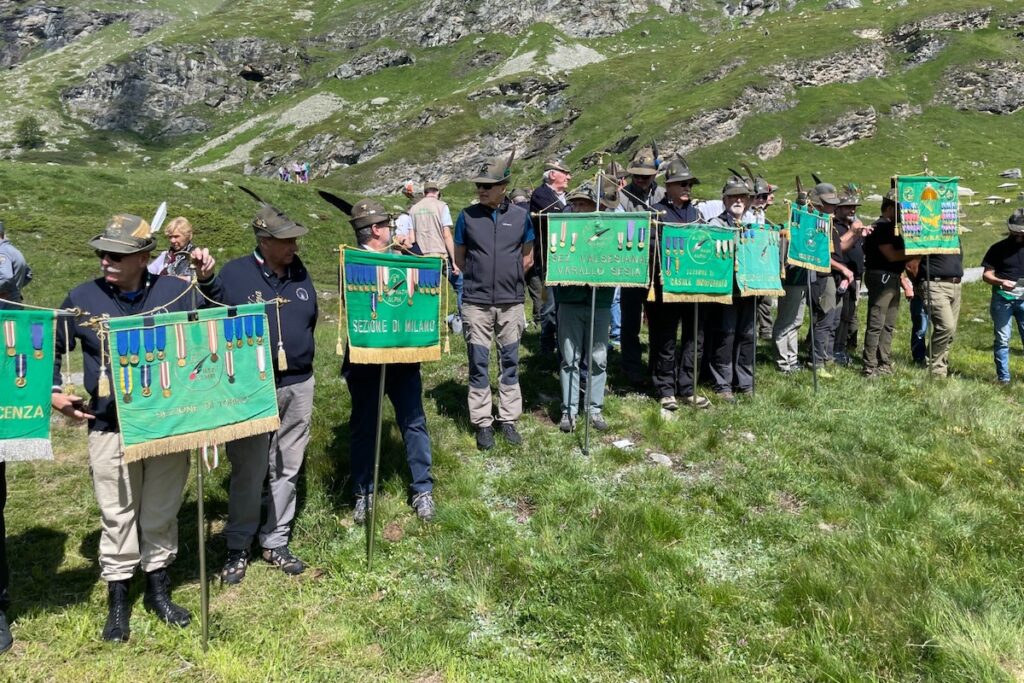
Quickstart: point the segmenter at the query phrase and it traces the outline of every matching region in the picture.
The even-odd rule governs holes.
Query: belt
[[[934,277],[929,279],[929,281],[934,282],[946,283],[957,284],[961,283],[961,277]]]

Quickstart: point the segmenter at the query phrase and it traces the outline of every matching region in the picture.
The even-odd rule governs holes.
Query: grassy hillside
[[[293,547],[314,569],[296,581],[258,563],[238,589],[212,588],[211,650],[200,652],[198,625],[177,633],[158,624],[136,604],[131,643],[121,648],[99,643],[106,595],[95,564],[99,529],[86,464],[84,431],[56,424],[57,462],[9,466],[8,545],[12,563],[16,645],[3,667],[17,680],[383,680],[406,681],[553,680],[1017,680],[1024,667],[1020,580],[1024,570],[1024,546],[1020,543],[1022,462],[1011,446],[1023,436],[1020,387],[993,386],[986,287],[969,285],[952,363],[957,377],[941,383],[908,366],[905,317],[900,320],[897,375],[870,383],[843,369],[814,396],[809,375],[784,379],[773,373],[763,346],[756,399],[665,418],[651,399],[625,390],[615,369],[607,409],[612,431],[596,437],[591,457],[580,455],[581,434],[561,435],[554,426],[558,392],[551,359],[538,357],[536,333],[527,333],[523,362],[525,448],[478,454],[465,412],[465,346],[454,338],[452,354],[424,367],[425,403],[433,442],[439,516],[434,525],[422,526],[405,505],[406,472],[399,433],[386,415],[380,554],[374,573],[365,572],[362,530],[351,527],[347,488],[348,398],[334,355],[334,245],[350,233],[308,187],[222,175],[178,176],[159,172],[0,164],[0,207],[38,276],[25,292],[34,303],[56,304],[71,285],[96,273],[86,244],[114,208],[148,214],[161,198],[196,220],[200,241],[215,247],[222,262],[249,250],[252,201],[226,183],[244,182],[314,228],[301,246],[323,296],[313,430]],[[178,598],[196,613],[199,604],[194,483],[181,513],[181,553],[173,571]],[[209,479],[210,571],[224,560],[227,465]],[[971,233],[974,254],[996,234]],[[622,437],[635,442],[627,451],[611,445]],[[1014,354],[1014,376],[1024,372],[1024,359]],[[671,466],[658,465],[650,454],[668,455]]]

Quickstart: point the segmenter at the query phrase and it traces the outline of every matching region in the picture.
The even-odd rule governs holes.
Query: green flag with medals
[[[831,253],[832,217],[817,211],[811,207],[803,207],[792,203],[790,215],[787,263],[792,266],[797,266],[818,272],[827,273],[831,271]]]
[[[0,377],[4,383],[0,394],[0,462],[45,459],[53,459],[50,438],[51,396],[54,367],[54,334],[56,313],[52,311],[20,310],[0,310],[5,350],[0,359]]]
[[[906,253],[916,255],[951,253],[960,254],[958,177],[912,176],[895,176],[892,181],[899,208],[897,222],[898,233],[903,239]]]
[[[590,213],[547,214],[548,239],[546,259],[547,269],[545,283],[552,285],[580,285],[612,287],[646,287],[650,285],[649,262],[651,217],[649,213],[594,212]]]
[[[280,425],[272,361],[267,332],[266,303],[144,316],[109,318],[109,380],[112,384],[125,460],[130,461],[211,445],[276,430]]]
[[[735,256],[735,231],[730,228],[698,224],[662,224],[659,252],[663,301],[730,303],[732,299]]]
[[[779,255],[781,230],[774,225],[745,225],[737,237],[738,245],[736,251],[736,281],[742,296],[770,296],[783,295],[785,291],[782,286]]]
[[[440,258],[384,253],[343,247],[340,256],[341,288],[347,323],[349,357],[352,363],[404,363],[440,360],[440,329],[441,297],[448,292]]]

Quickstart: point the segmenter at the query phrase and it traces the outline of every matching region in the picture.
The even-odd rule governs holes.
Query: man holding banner
[[[697,304],[693,302],[665,301],[661,279],[661,263],[652,249],[654,297],[647,303],[647,313],[650,330],[650,348],[653,382],[661,407],[667,410],[676,410],[678,406],[677,397],[699,408],[709,408],[710,400],[695,393],[694,346],[700,344],[701,331],[699,321],[695,324],[694,315]],[[665,199],[653,206],[661,222],[679,225],[697,223],[701,217],[691,200],[691,189],[701,181],[692,173],[683,157],[675,157],[664,164],[665,182]],[[681,326],[681,335],[677,345],[677,332]]]
[[[298,478],[309,439],[314,390],[313,363],[315,348],[314,335],[318,312],[316,293],[310,276],[299,257],[297,239],[308,232],[307,228],[293,221],[273,206],[264,204],[251,223],[258,244],[252,253],[227,263],[220,274],[224,289],[223,303],[234,307],[253,301],[287,299],[286,303],[266,306],[271,349],[277,350],[272,356],[280,425],[277,432],[246,437],[227,443],[227,453],[231,464],[228,521],[224,531],[229,555],[221,574],[223,583],[238,584],[244,577],[249,561],[252,542],[258,531],[262,558],[289,575],[301,574],[307,566],[289,550],[289,542],[296,506]],[[266,520],[260,528],[261,505],[266,502]],[[270,488],[264,500],[263,485],[266,479]]]
[[[353,519],[358,525],[366,523],[368,510],[373,507],[374,485],[373,475],[378,405],[381,372],[385,372],[384,391],[394,407],[396,419],[406,448],[406,455],[411,474],[411,505],[421,521],[432,521],[434,512],[431,445],[422,400],[422,382],[419,362],[388,363],[386,371],[381,363],[351,362],[351,346],[343,361],[342,373],[351,394],[350,437],[350,464],[355,492]],[[388,212],[378,201],[364,198],[353,206],[350,220],[360,249],[375,252],[385,252],[392,246]],[[407,274],[405,281],[396,283],[396,295],[404,299],[411,285],[414,297],[417,283],[410,283]],[[374,298],[374,307],[385,305],[391,295],[385,293],[383,299]],[[400,301],[401,310],[413,310]],[[387,348],[379,348],[380,353],[389,353]],[[381,269],[370,267],[379,274]],[[437,309],[433,311],[436,323]],[[380,281],[375,273],[374,280]]]
[[[110,385],[120,376],[112,361],[111,348],[81,316],[66,326],[58,324],[52,400],[53,409],[74,420],[89,420],[89,463],[102,522],[99,556],[102,578],[108,582],[108,615],[102,634],[103,640],[121,642],[129,640],[130,581],[138,565],[146,572],[145,608],[166,623],[182,627],[190,624],[190,612],[170,601],[168,567],[174,561],[178,548],[177,517],[187,479],[189,464],[187,453],[181,452],[127,462],[121,450],[118,419],[112,391],[124,391],[124,387]],[[107,316],[114,318],[147,314],[156,309],[169,312],[189,311],[188,283],[177,278],[148,273],[149,253],[156,247],[149,223],[137,216],[119,213],[111,218],[104,232],[88,242],[99,258],[102,276],[72,289],[61,308],[85,311],[92,317]],[[82,347],[85,387],[91,398],[87,409],[78,398],[61,392],[61,351],[73,349],[78,342]],[[199,283],[208,297],[220,296],[220,281],[214,277],[214,259],[205,248],[192,252]]]
[[[532,222],[526,210],[510,202],[504,195],[511,173],[511,157],[488,159],[472,180],[476,187],[479,202],[463,210],[457,220],[454,240],[456,247],[456,263],[464,274],[463,317],[469,364],[468,404],[471,421],[477,431],[476,440],[479,450],[488,450],[494,447],[493,409],[489,375],[489,356],[492,343],[497,343],[500,364],[498,418],[504,439],[511,444],[521,444],[522,438],[515,426],[522,412],[522,397],[518,379],[519,347],[524,328],[525,272],[532,267],[535,235]]]

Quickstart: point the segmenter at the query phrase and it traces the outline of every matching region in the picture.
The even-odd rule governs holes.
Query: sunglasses
[[[475,186],[477,190],[490,190],[498,185],[496,184],[476,183]]]
[[[96,250],[95,253],[97,257],[101,259],[105,258],[110,261],[117,263],[121,262],[125,255],[100,250]]]

